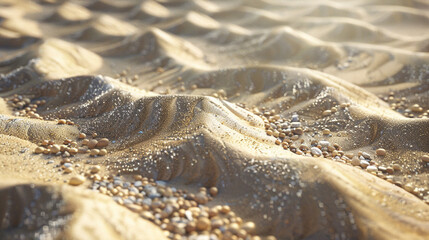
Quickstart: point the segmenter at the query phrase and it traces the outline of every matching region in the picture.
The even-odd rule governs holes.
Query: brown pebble
[[[85,139],[86,138],[86,134],[84,133],[80,133],[79,135],[79,139]]]
[[[100,150],[98,154],[99,156],[103,156],[107,155],[107,150],[105,149],[100,149]]]
[[[87,145],[89,143],[89,139],[83,139],[82,141],[82,145]]]
[[[200,204],[204,204],[208,202],[208,199],[205,193],[201,192],[200,192],[196,194],[195,197],[195,201]]]
[[[401,166],[398,164],[393,164],[393,166],[392,166],[395,171],[401,171]]]
[[[98,166],[94,166],[90,169],[90,173],[92,174],[95,174],[99,172],[100,170],[100,166],[96,165]]]
[[[56,144],[52,145],[51,149],[50,147],[51,153],[55,154],[59,152],[60,152],[61,148],[59,145]]]
[[[79,175],[71,177],[69,181],[69,185],[76,186],[83,184],[85,181],[85,177],[81,175]]]
[[[88,148],[91,149],[95,148],[98,142],[96,139],[91,139],[87,144]]]
[[[218,191],[217,187],[211,187],[209,190],[210,195],[214,197],[217,196],[218,192]]]
[[[386,150],[382,148],[380,148],[376,150],[376,155],[379,156],[385,156],[386,154]]]
[[[252,222],[247,222],[242,225],[242,229],[243,229],[247,232],[251,233],[253,232],[255,228],[255,224]]]
[[[72,148],[68,149],[68,152],[72,155],[74,155],[78,153],[78,149],[76,148]]]
[[[100,150],[98,149],[91,149],[90,154],[90,156],[97,156],[99,154]]]
[[[73,168],[71,167],[67,168],[65,168],[64,171],[64,173],[71,173],[73,170]]]
[[[64,119],[60,119],[59,121],[58,119],[58,124],[66,124],[67,121]]]
[[[429,155],[423,155],[421,158],[422,161],[426,163],[429,163]]]
[[[101,148],[105,148],[107,145],[108,147],[109,141],[107,138],[102,138],[100,139],[99,139],[96,145],[96,147]]]
[[[38,146],[40,147],[38,147],[33,151],[37,154],[39,154],[44,152],[45,148]]]
[[[209,230],[211,225],[211,223],[209,219],[205,217],[202,217],[198,219],[196,223],[196,229],[200,231],[202,231]]]

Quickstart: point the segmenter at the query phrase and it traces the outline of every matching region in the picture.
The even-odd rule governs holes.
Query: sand
[[[429,235],[429,166],[421,158],[429,153],[429,3],[423,0],[291,1],[262,0],[258,1],[172,1],[168,0],[150,1],[126,0],[58,1],[0,0],[0,239],[166,239],[162,229],[115,202],[112,198],[87,189],[88,183],[74,187],[67,184],[70,177],[87,172],[94,164],[101,167],[100,175],[128,177],[137,174],[163,181],[175,187],[196,191],[201,187],[216,187],[220,190],[213,202],[229,206],[242,219],[256,223],[255,235],[263,237],[272,235],[279,239],[426,239]],[[293,144],[324,140],[340,145],[344,153],[368,152],[376,173],[352,165],[351,159],[299,155],[274,143],[277,138],[267,135],[263,113],[272,111],[288,121],[297,113],[304,131]],[[91,157],[87,154],[72,156],[75,165],[72,173],[66,174],[60,167],[62,156],[34,154],[34,149],[45,139],[61,144],[65,139],[78,140],[79,133],[93,134],[110,140],[106,156]],[[28,98],[33,102],[46,100],[36,108],[40,117],[19,115],[10,101],[15,94]],[[390,174],[380,169],[398,164],[402,170]],[[73,121],[74,125],[57,125],[58,118]],[[378,148],[386,149],[386,156],[375,156]],[[321,134],[327,127],[331,135]],[[334,112],[324,116],[326,109]]]

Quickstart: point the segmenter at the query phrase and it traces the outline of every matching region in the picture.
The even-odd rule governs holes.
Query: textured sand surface
[[[165,237],[160,228],[106,197],[79,186],[73,187],[65,184],[72,175],[85,172],[94,164],[101,165],[103,174],[129,176],[139,174],[189,189],[215,186],[220,190],[215,202],[229,205],[243,220],[256,222],[256,233],[262,237],[272,235],[280,239],[429,239],[429,166],[420,159],[429,152],[429,3],[424,0],[285,1],[275,0],[241,1],[168,0],[148,1],[129,0],[59,1],[0,0],[0,239],[161,239]],[[367,152],[379,166],[401,165],[401,170],[389,175],[389,181],[340,159],[300,155],[275,144],[276,138],[266,133],[267,122],[258,113],[272,110],[285,120],[299,114],[304,131],[295,144],[324,140],[340,145],[345,153]],[[77,139],[81,132],[111,139],[107,155],[95,158],[83,154],[73,157],[81,165],[71,174],[64,174],[47,161],[61,162],[62,157],[34,154],[34,149],[45,139],[61,142],[65,139]],[[36,108],[41,119],[19,115],[8,101],[15,94],[47,103]],[[76,125],[57,125],[57,119],[70,119]],[[395,110],[396,99],[402,98],[406,108]],[[377,148],[383,148],[388,152],[383,158],[375,155]],[[329,137],[321,133],[326,127],[332,132]],[[409,110],[417,103],[422,109]],[[325,115],[334,106],[338,111]]]

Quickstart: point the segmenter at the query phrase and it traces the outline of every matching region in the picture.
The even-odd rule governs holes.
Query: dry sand
[[[278,1],[274,0],[244,1],[165,0],[151,1],[126,0],[58,1],[0,0],[0,239],[160,239],[167,237],[161,228],[115,202],[112,198],[86,188],[90,181],[76,187],[66,184],[70,177],[86,173],[94,165],[101,166],[101,176],[131,176],[135,174],[164,181],[169,185],[195,192],[201,187],[217,187],[219,191],[212,204],[229,205],[240,218],[257,224],[253,234],[264,238],[271,235],[281,239],[429,239],[429,166],[422,159],[429,151],[429,2],[421,0]],[[78,142],[79,133],[93,134],[111,141],[106,156],[90,157],[87,153],[70,156],[74,168],[68,174],[60,167],[63,157],[33,153],[44,139],[60,144],[66,139]],[[279,138],[269,135],[287,132],[294,114],[298,115],[304,134]],[[36,114],[18,114],[24,106],[11,102],[18,95],[29,99],[24,108],[39,101]],[[317,157],[318,149],[306,152],[304,145],[316,148],[322,139],[341,147],[324,150],[326,157]],[[59,118],[73,121],[75,125],[57,124]],[[386,149],[386,156],[375,156],[378,148]],[[368,153],[372,159],[358,158],[362,152]],[[395,166],[402,168],[391,173],[387,168]],[[326,136],[321,133],[326,127],[331,133]],[[277,128],[281,123],[285,119],[285,129]]]

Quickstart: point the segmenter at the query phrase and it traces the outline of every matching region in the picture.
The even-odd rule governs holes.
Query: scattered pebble
[[[386,150],[382,148],[380,148],[376,150],[376,155],[379,156],[385,156],[386,154]]]
[[[76,186],[83,184],[85,181],[85,177],[81,175],[77,175],[72,177],[71,177],[69,181],[69,185]]]

